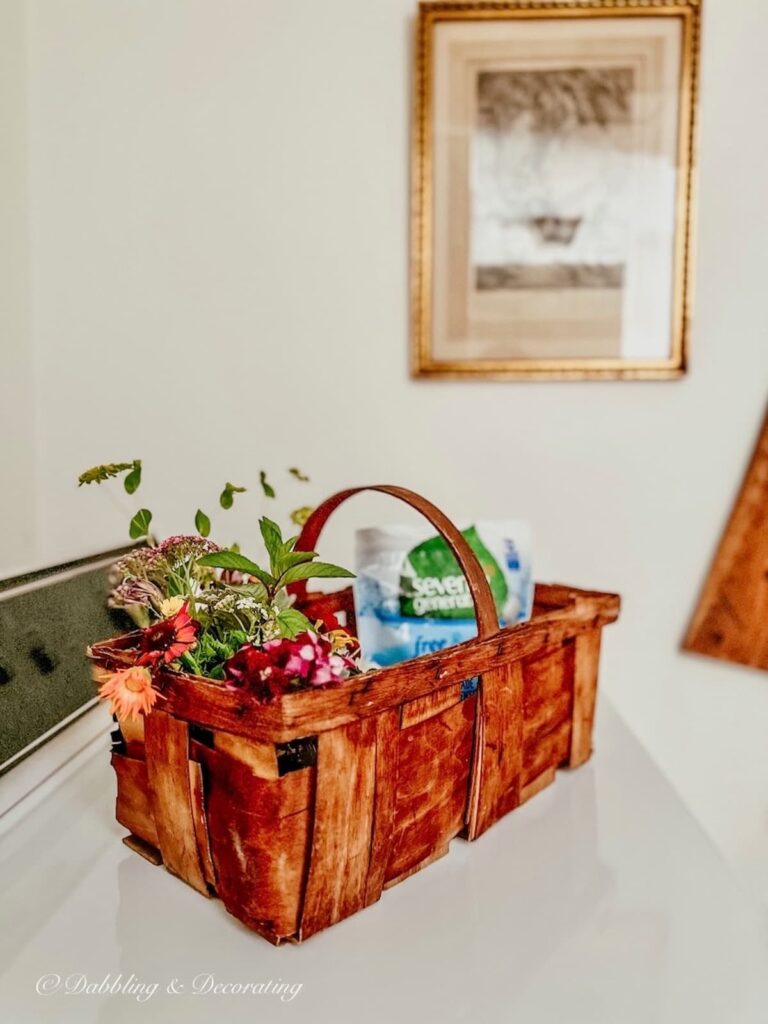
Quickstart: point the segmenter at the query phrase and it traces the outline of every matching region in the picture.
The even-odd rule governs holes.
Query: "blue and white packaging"
[[[442,538],[429,530],[415,526],[397,525],[356,532],[356,577],[354,584],[357,630],[364,661],[384,667],[458,644],[477,635],[474,610],[468,586],[455,558]],[[533,601],[533,584],[530,528],[525,522],[479,520],[461,531],[481,563],[492,590],[502,627],[530,619]]]

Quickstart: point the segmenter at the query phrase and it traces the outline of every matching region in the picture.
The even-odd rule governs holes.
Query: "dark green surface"
[[[65,569],[71,572],[71,565],[23,578],[24,584],[35,578],[43,580],[32,589],[17,594],[17,581],[5,581],[0,598],[0,772],[5,762],[93,698],[96,694],[85,652],[86,645],[131,628],[125,614],[107,608],[106,599],[109,589],[106,570],[102,567],[89,569],[86,562],[82,571],[67,579],[56,579]]]

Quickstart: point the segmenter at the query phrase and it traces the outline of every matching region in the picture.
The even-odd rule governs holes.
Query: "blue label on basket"
[[[479,676],[475,675],[462,681],[460,689],[460,700],[463,701],[473,694],[477,692],[479,685]]]

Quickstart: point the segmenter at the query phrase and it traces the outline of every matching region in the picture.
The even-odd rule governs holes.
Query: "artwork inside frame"
[[[425,2],[420,5],[416,51],[412,227],[412,363],[415,376],[486,378],[674,378],[685,373],[691,285],[691,222],[701,0],[512,0],[506,3]]]

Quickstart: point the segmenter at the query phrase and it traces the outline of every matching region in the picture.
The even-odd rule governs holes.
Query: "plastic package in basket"
[[[414,526],[397,525],[356,532],[356,579],[354,585],[357,629],[364,658],[378,665],[387,666],[460,643],[477,635],[472,599],[465,577],[443,538]],[[461,532],[478,558],[490,585],[502,627],[529,619],[533,600],[530,527],[521,521],[478,521]]]

